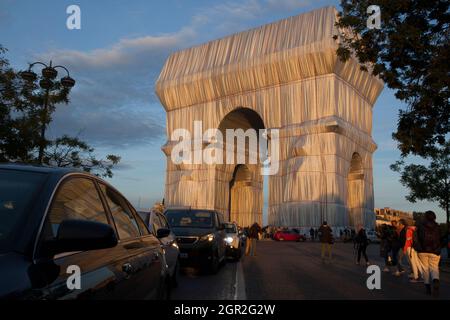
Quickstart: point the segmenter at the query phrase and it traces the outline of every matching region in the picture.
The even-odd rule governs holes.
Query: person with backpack
[[[248,234],[246,248],[246,256],[250,255],[251,256],[256,256],[256,243],[259,238],[259,235],[261,231],[261,228],[257,222],[255,222],[249,229]]]
[[[410,279],[409,281],[413,283],[423,282],[421,278],[423,274],[423,268],[420,261],[418,257],[417,251],[413,248],[414,239],[417,235],[416,230],[416,226],[408,226],[406,232],[406,238],[405,245],[403,249],[404,254],[407,256],[412,272],[409,277]]]
[[[359,230],[355,238],[355,244],[354,242],[355,249],[357,253],[357,260],[355,264],[360,265],[361,254],[362,255],[363,255],[366,262],[367,267],[368,266],[370,265],[366,252],[367,247],[369,243],[365,229],[361,226],[358,227]]]
[[[440,234],[440,230],[439,226],[436,222],[436,214],[432,211],[426,211],[422,222],[418,225],[416,233],[417,237],[414,240],[414,249],[418,252],[418,256],[423,268],[423,276],[427,295],[439,296],[439,266],[441,249]],[[431,289],[431,281],[433,285]]]
[[[327,222],[325,221],[324,220],[318,231],[319,241],[320,239],[321,245],[321,256],[322,262],[325,262],[325,251],[329,252],[328,253],[328,258],[331,263],[332,259],[332,246],[334,242],[332,230],[330,226],[328,226]]]

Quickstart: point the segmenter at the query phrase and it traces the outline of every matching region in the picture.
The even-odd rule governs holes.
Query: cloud
[[[200,10],[198,14],[192,17],[190,23],[176,32],[172,33],[120,39],[109,47],[85,51],[59,49],[37,55],[36,59],[52,60],[56,63],[66,66],[77,83],[71,94],[71,101],[69,107],[58,107],[50,131],[53,136],[64,134],[77,135],[81,130],[81,137],[93,145],[120,147],[128,147],[139,144],[160,141],[164,133],[165,115],[154,92],[154,84],[165,61],[171,52],[209,40],[246,29],[263,17],[267,17],[276,12],[288,12],[308,5],[309,1],[279,0],[245,0],[240,2],[230,1]]]
[[[293,10],[310,6],[311,5],[311,1],[307,0],[267,0],[267,4],[270,9],[287,10]]]
[[[71,94],[69,107],[58,107],[50,131],[53,136],[64,134],[77,135],[81,130],[81,136],[93,145],[119,147],[129,147],[137,144],[150,143],[161,138],[164,134],[165,116],[163,110],[160,106],[154,93],[154,84],[161,69],[166,59],[170,53],[189,44],[195,37],[195,32],[189,28],[183,28],[177,33],[154,36],[147,36],[138,38],[122,39],[110,47],[85,52],[72,50],[58,50],[39,55],[36,59],[52,60],[68,68],[72,76],[77,82]]]

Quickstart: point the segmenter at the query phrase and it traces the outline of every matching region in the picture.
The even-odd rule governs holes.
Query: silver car
[[[243,243],[238,227],[235,223],[225,223],[225,230],[226,234],[224,240],[226,244],[226,256],[229,257],[236,259],[234,260],[238,260],[241,258],[242,252]]]

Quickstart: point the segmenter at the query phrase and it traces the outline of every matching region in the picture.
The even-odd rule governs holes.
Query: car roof
[[[36,172],[54,174],[65,174],[73,172],[76,173],[86,173],[82,171],[82,170],[74,168],[67,168],[55,167],[40,165],[25,164],[17,163],[0,163],[0,169],[12,170],[32,172]]]

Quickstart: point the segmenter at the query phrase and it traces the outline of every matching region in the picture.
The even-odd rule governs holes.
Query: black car
[[[180,261],[183,266],[190,265],[208,269],[211,273],[216,273],[221,263],[225,261],[226,250],[224,221],[221,213],[211,210],[189,209],[167,209],[165,215],[171,228],[176,236],[178,245],[180,249]]]
[[[33,166],[0,164],[0,298],[5,299],[123,299],[166,298],[169,290],[168,274],[160,241],[151,234],[132,206],[119,192],[106,182],[92,175],[72,170]]]
[[[152,212],[139,211],[138,213],[148,227],[151,232],[158,237],[161,242],[164,249],[166,261],[168,266],[170,277],[171,283],[174,288],[178,285],[179,263],[179,248],[176,241],[176,237],[170,228],[165,216],[161,213],[152,211]]]

